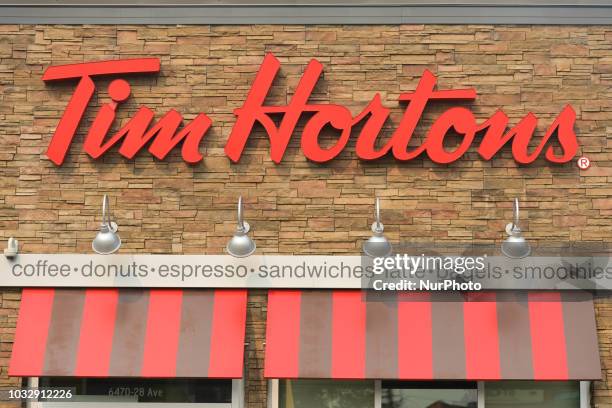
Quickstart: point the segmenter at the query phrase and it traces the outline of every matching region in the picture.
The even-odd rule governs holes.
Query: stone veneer
[[[409,240],[500,242],[504,225],[511,217],[511,198],[520,196],[526,233],[531,241],[610,241],[612,237],[612,148],[612,26],[494,26],[490,25],[288,26],[146,26],[118,25],[90,26],[0,25],[0,238],[18,237],[24,252],[90,252],[90,241],[98,225],[102,193],[109,193],[123,241],[122,253],[220,253],[235,227],[235,207],[238,195],[245,196],[246,214],[261,253],[302,254],[359,254],[361,240],[369,236],[375,195],[381,197],[386,232],[392,241]],[[231,164],[222,151],[234,121],[233,110],[241,105],[266,51],[274,53],[283,63],[269,102],[286,103],[308,61],[315,57],[326,66],[311,101],[342,103],[356,113],[378,92],[394,113],[386,132],[395,128],[402,111],[396,99],[399,93],[412,90],[426,67],[438,76],[440,89],[475,87],[480,96],[469,106],[482,121],[501,106],[514,124],[529,111],[539,116],[539,136],[567,102],[575,107],[582,154],[594,162],[589,171],[579,171],[574,162],[554,167],[542,161],[518,168],[507,150],[488,163],[479,159],[474,151],[451,166],[435,165],[424,158],[401,164],[390,158],[367,163],[356,160],[353,143],[334,161],[322,165],[306,161],[299,151],[298,131],[281,165],[270,162],[266,138],[261,130],[254,133],[240,164]],[[194,166],[183,164],[177,152],[160,162],[145,152],[128,161],[113,151],[95,162],[81,152],[83,129],[63,167],[56,167],[44,157],[45,149],[72,91],[73,84],[44,85],[40,76],[48,65],[144,56],[161,58],[161,73],[131,79],[133,95],[118,113],[123,120],[144,104],[161,114],[174,107],[189,120],[198,112],[206,112],[214,122],[203,143],[204,161]],[[266,291],[250,292],[247,334],[247,408],[265,408],[266,382],[262,379]],[[594,383],[594,406],[612,408],[612,302],[602,298],[596,303],[604,381]],[[16,289],[1,292],[0,325],[0,386],[18,385],[20,380],[6,376],[20,296]],[[107,102],[106,81],[100,81],[93,104]],[[427,125],[446,105],[434,102],[422,122]]]

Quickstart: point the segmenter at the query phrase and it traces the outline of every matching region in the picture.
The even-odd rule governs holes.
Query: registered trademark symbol
[[[589,168],[591,166],[591,162],[590,159],[584,156],[581,156],[577,161],[577,165],[581,170],[585,170]]]

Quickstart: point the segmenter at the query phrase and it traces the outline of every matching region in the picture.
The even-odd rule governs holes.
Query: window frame
[[[267,408],[279,408],[279,379],[268,379],[268,389]],[[591,408],[591,404],[590,381],[579,381],[580,385],[580,408]],[[486,408],[485,403],[485,393],[486,381],[477,381],[477,408]],[[382,402],[381,398],[382,380],[363,380],[366,381],[374,381],[375,399],[374,397],[375,403],[373,408],[381,408]]]
[[[138,407],[154,407],[161,408],[160,404],[167,408],[244,408],[244,378],[239,379],[232,379],[232,390],[231,403],[165,403],[153,402],[135,403],[131,402],[127,403],[112,403],[113,407],[124,408],[132,408],[138,405]],[[64,408],[64,406],[70,407],[74,407],[74,402],[26,401],[26,408]],[[77,405],[91,408],[104,407],[108,407],[108,402],[81,402]],[[31,388],[37,388],[39,384],[39,377],[27,377],[27,386]]]

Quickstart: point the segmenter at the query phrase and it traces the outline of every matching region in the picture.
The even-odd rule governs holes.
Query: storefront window
[[[322,380],[286,380],[279,383],[279,408],[372,408],[374,405],[374,381],[344,381]]]
[[[381,392],[381,396],[382,408],[477,408],[477,384],[470,382],[433,382],[425,383],[415,382],[383,381]]]
[[[74,390],[75,398],[71,401],[108,402],[147,402],[180,403],[206,403],[229,404],[232,400],[232,380],[186,379],[153,379],[131,378],[59,378],[42,377],[39,382],[39,387],[53,387],[70,388]]]
[[[485,386],[485,402],[486,408],[513,408],[517,407],[524,408],[580,408],[580,382],[555,382],[511,381],[501,381],[499,382],[487,382]]]

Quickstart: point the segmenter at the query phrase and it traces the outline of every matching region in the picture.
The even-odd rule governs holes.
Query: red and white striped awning
[[[396,379],[411,380],[454,379],[476,380],[529,379],[541,380],[600,379],[601,373],[592,296],[584,293],[535,292],[529,293],[509,292],[463,294],[446,292],[383,294],[349,290],[325,291],[309,291],[273,290],[269,292],[265,365],[265,377],[272,378]]]
[[[243,374],[243,363],[247,290],[95,289],[24,289],[8,375],[17,376],[134,377],[185,377],[240,378]]]

